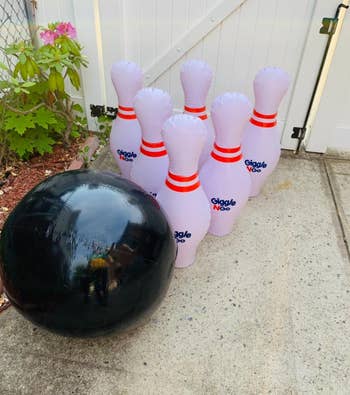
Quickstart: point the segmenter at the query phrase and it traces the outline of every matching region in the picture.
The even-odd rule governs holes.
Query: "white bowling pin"
[[[206,129],[204,123],[197,118],[184,114],[177,114],[168,119],[164,125],[162,134],[169,157],[169,171],[165,183],[158,192],[157,199],[167,216],[174,233],[178,248],[176,267],[187,267],[194,262],[198,245],[208,231],[210,220],[210,208],[208,200],[200,184],[198,173],[198,160],[206,139]]]
[[[132,164],[138,155],[141,141],[141,131],[140,126],[133,108],[133,100],[136,94],[143,86],[143,75],[141,70],[138,65],[132,62],[124,61],[120,61],[112,65],[111,73],[112,81],[118,97],[118,112],[117,117],[113,122],[110,138],[110,145],[111,151],[118,164],[123,177],[129,178]]]
[[[141,126],[142,138],[140,153],[134,162],[131,170],[130,179],[142,187],[153,196],[156,197],[159,189],[164,183],[168,171],[169,161],[167,153],[161,134],[162,127],[164,123],[172,114],[172,101],[169,94],[159,89],[153,88],[144,88],[137,93],[134,100],[134,106],[137,117]]]
[[[262,187],[267,178],[273,171],[277,165],[281,153],[280,138],[281,133],[277,121],[277,114],[278,108],[282,100],[288,89],[290,83],[290,79],[287,73],[279,68],[269,67],[261,70],[257,73],[254,82],[255,106],[252,117],[246,127],[243,138],[242,145],[242,150],[245,163],[252,179],[252,185],[251,196],[255,196],[259,194]]]
[[[251,181],[250,176],[242,159],[241,147],[240,146],[245,125],[251,116],[252,106],[247,97],[239,93],[225,93],[214,100],[211,109],[211,114],[215,131],[215,141],[211,155],[204,164],[200,171],[200,179],[204,190],[209,200],[211,207],[211,220],[209,229],[209,233],[219,236],[225,235],[231,232],[236,219],[242,210],[248,200],[251,188]]]
[[[201,167],[210,154],[214,140],[214,129],[210,118],[207,113],[206,106],[206,102],[213,75],[211,68],[206,62],[198,60],[189,60],[182,65],[180,75],[181,82],[184,93],[184,113],[195,116],[203,120],[207,129],[207,136],[204,147],[199,160],[199,167]]]

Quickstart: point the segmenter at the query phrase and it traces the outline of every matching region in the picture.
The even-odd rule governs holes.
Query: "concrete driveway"
[[[291,154],[285,154],[261,195],[250,201],[232,234],[224,238],[206,237],[198,252],[198,259],[193,267],[183,270],[177,270],[166,299],[147,325],[128,335],[83,340],[63,338],[33,326],[11,308],[0,315],[0,394],[208,394],[350,394],[350,268],[347,242],[350,238],[350,161],[313,156],[296,159]],[[100,168],[112,168],[110,156],[102,156],[93,166]]]

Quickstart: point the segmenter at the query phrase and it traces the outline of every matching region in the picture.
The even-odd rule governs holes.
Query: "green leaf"
[[[46,133],[43,133],[42,129],[36,129],[32,131],[31,132],[31,137],[34,141],[34,145],[35,151],[39,153],[41,155],[52,152],[52,146],[54,145],[55,141],[55,140]]]
[[[8,135],[8,141],[10,150],[16,153],[19,157],[23,159],[27,154],[33,153],[35,144],[31,139],[25,138],[18,134],[14,132]]]
[[[14,71],[13,73],[14,77],[18,77],[18,75],[20,71],[21,64],[19,62],[15,67]]]
[[[40,107],[34,114],[33,112],[33,118],[32,116],[34,123],[47,130],[51,125],[55,125],[57,122],[56,116],[53,112],[48,109],[44,107]]]
[[[53,132],[55,132],[60,135],[66,130],[67,126],[67,121],[62,117],[57,117],[56,119],[56,123],[51,125],[50,128]]]
[[[21,136],[16,133],[10,133],[8,137],[9,146],[12,151],[17,153],[21,158],[27,158],[31,153],[32,155],[35,151],[41,155],[48,152],[52,152],[52,146],[54,145],[55,141],[50,135],[48,131],[39,127],[33,129],[29,129],[25,134]]]
[[[83,113],[84,111],[81,105],[77,103],[75,103],[72,108],[74,109],[72,110],[79,112],[79,113]]]
[[[24,67],[26,67],[28,75],[31,78],[33,78],[35,74],[34,71],[33,65],[30,59],[28,59],[27,62],[26,62]]]
[[[20,73],[23,79],[23,80],[27,80],[28,76],[28,71],[26,66],[22,64],[20,66]]]
[[[20,114],[17,114],[13,112],[8,112],[5,119],[4,125],[4,129],[8,131],[15,130],[19,135],[23,135],[27,129],[29,129],[35,127],[35,124],[31,113],[29,114],[24,115]]]
[[[60,73],[57,72],[56,74],[56,78],[57,88],[60,92],[64,92],[65,90],[64,78],[63,77]]]
[[[61,74],[62,74],[63,70],[63,68],[62,64],[56,64],[55,67],[56,71]]]
[[[50,91],[54,92],[57,88],[56,72],[55,71],[51,71],[48,82]]]
[[[19,60],[22,65],[23,65],[25,64],[27,59],[25,55],[22,53],[19,55]]]
[[[29,88],[27,87],[31,87],[35,85],[37,85],[33,82],[29,81],[27,83],[26,81],[23,85],[22,83],[22,87]]]
[[[74,87],[78,90],[79,90],[80,86],[80,78],[78,72],[72,69],[68,69],[68,75],[71,82]]]
[[[12,77],[10,77],[10,79],[11,83],[17,86],[19,85],[19,80]]]

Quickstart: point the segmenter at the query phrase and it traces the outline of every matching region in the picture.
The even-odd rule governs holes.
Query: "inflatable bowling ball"
[[[0,274],[10,301],[17,310],[34,323],[61,334],[76,336],[95,336],[115,330],[123,330],[134,327],[153,312],[164,296],[169,286],[176,256],[176,245],[167,221],[157,202],[136,185],[111,173],[83,170],[62,173],[45,180],[28,193],[12,212],[4,226],[0,242]]]

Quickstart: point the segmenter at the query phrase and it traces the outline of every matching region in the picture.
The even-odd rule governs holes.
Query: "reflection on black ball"
[[[35,323],[61,334],[77,336],[95,336],[114,330],[123,330],[135,326],[155,309],[165,295],[171,279],[176,255],[176,245],[167,221],[157,202],[136,185],[111,173],[83,170],[62,173],[45,180],[26,195],[10,215],[3,229],[0,242],[0,271],[9,300],[23,315]]]

